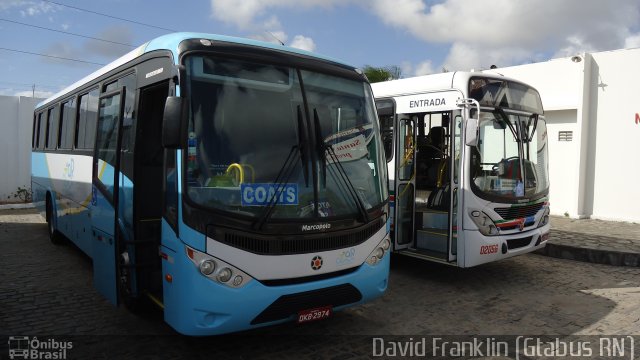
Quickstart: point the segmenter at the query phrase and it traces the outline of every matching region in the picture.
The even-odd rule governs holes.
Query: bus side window
[[[96,133],[96,126],[98,107],[98,101],[99,91],[97,88],[92,90],[88,93],[81,96],[78,102],[78,113],[76,125],[75,147],[79,149],[93,149]]]
[[[39,124],[38,145],[38,149],[42,150],[43,149],[44,149],[46,138],[46,131],[47,125],[46,116],[44,116],[45,112],[41,112],[39,115]]]
[[[47,124],[48,122],[47,131],[47,137],[46,148],[49,150],[55,150],[58,143],[58,106],[48,109]]]
[[[379,125],[383,142],[386,161],[389,162],[393,159],[393,134],[395,115],[395,104],[393,100],[378,100],[376,104],[378,115]]]
[[[36,141],[37,135],[36,137],[37,123],[37,114],[34,113],[32,131],[32,149],[35,149],[36,147]]]
[[[75,124],[76,104],[76,100],[77,99],[73,98],[61,104],[60,109],[61,113],[60,115],[59,136],[58,149],[71,149],[73,144],[73,139]]]

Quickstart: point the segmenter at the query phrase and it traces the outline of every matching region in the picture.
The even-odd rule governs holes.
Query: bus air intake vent
[[[527,237],[508,240],[507,241],[507,246],[509,250],[517,249],[520,248],[528,246],[531,242],[533,237],[531,235]]]
[[[500,215],[503,219],[507,220],[511,220],[521,218],[525,218],[530,216],[534,216],[542,207],[544,203],[540,202],[535,204],[507,207],[499,208],[495,208],[494,211]]]
[[[281,296],[264,310],[255,318],[250,322],[253,325],[286,319],[302,310],[326,306],[337,307],[358,302],[362,300],[362,295],[359,290],[350,284],[343,284],[341,285],[315,290]]]
[[[309,253],[326,251],[355,246],[364,242],[380,230],[384,224],[382,217],[360,228],[332,233],[324,233],[309,235],[300,235],[278,238],[274,236],[259,236],[231,231],[218,230],[215,239],[227,245],[254,253],[264,255],[279,255]]]
[[[299,284],[304,283],[329,279],[336,277],[347,275],[356,271],[360,267],[356,266],[348,269],[322,274],[302,277],[294,278],[281,279],[269,280],[257,280],[261,283],[266,286],[282,286]]]

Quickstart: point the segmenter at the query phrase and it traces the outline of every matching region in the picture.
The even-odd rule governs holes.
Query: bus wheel
[[[49,238],[51,242],[56,245],[62,244],[62,237],[60,233],[55,229],[53,221],[53,208],[51,198],[49,194],[46,201],[46,218],[48,230]]]

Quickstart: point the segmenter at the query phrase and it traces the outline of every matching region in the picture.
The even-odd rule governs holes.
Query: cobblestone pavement
[[[91,260],[72,245],[54,246],[48,242],[45,222],[31,209],[0,212],[0,329],[0,359],[7,358],[6,338],[17,335],[68,338],[75,342],[69,358],[113,358],[117,357],[156,358],[180,358],[184,356],[199,358],[295,358],[330,359],[367,358],[372,354],[372,336],[481,335],[600,335],[605,334],[640,335],[640,268],[610,266],[571,261],[531,254],[469,269],[458,269],[400,256],[393,256],[389,289],[383,297],[375,301],[337,313],[330,319],[304,325],[286,324],[227,336],[196,338],[177,336],[156,311],[137,316],[122,307],[115,309],[97,294],[92,285]]]
[[[622,222],[606,221],[594,219],[572,219],[567,217],[553,216],[551,218],[551,227],[555,230],[560,230],[569,232],[589,234],[592,235],[605,235],[611,238],[617,238],[635,240],[640,241],[640,224],[629,222]],[[640,250],[640,243],[637,243]]]
[[[552,230],[549,242],[541,253],[556,257],[611,265],[640,267],[640,224],[625,222],[616,222],[587,219],[576,220],[564,217],[551,217]]]

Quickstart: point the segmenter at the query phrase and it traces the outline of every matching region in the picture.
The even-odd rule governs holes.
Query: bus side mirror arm
[[[184,98],[173,96],[169,96],[166,100],[163,117],[162,132],[162,144],[164,148],[175,149],[181,147],[181,141],[184,137],[182,136],[183,130],[183,122],[186,116],[184,116],[186,108]]]
[[[477,146],[479,138],[479,122],[480,106],[477,100],[468,98],[466,99],[459,99],[456,106],[464,108],[466,114],[470,113],[469,112],[468,108],[475,106],[476,110],[476,114],[477,118],[471,118],[470,116],[466,116],[465,135],[465,144],[469,146]]]

